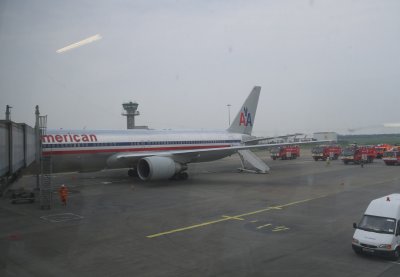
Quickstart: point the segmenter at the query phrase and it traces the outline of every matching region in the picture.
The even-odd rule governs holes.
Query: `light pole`
[[[11,120],[11,109],[12,107],[8,105],[6,105],[6,120],[9,121]]]
[[[230,126],[231,125],[230,120],[230,110],[231,104],[227,104],[228,110],[228,118],[229,122],[228,120],[229,124],[228,126]]]

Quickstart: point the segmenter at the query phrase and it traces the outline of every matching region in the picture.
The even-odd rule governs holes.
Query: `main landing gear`
[[[185,172],[180,172],[174,175],[171,179],[172,180],[187,180],[189,176],[187,172],[183,171]]]
[[[189,175],[186,171],[182,171],[182,172],[177,173],[169,179],[172,180],[187,180],[189,176]],[[139,176],[137,170],[134,168],[128,170],[128,176],[133,177],[134,177],[138,178]]]
[[[138,177],[138,174],[136,169],[129,169],[128,172],[128,176],[133,177]]]

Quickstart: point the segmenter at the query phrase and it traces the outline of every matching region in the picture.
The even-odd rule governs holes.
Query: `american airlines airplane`
[[[263,172],[269,171],[268,166],[248,149],[255,148],[267,148],[284,144],[253,144],[258,140],[251,136],[261,87],[255,86],[246,100],[229,128],[221,131],[185,130],[112,130],[50,130],[42,136],[43,156],[51,156],[53,172],[72,171],[92,171],[116,168],[130,168],[128,172],[129,176],[136,176],[145,181],[169,179],[187,179],[188,175],[186,171],[189,163],[205,162],[220,159],[239,152],[243,166],[245,160]]]

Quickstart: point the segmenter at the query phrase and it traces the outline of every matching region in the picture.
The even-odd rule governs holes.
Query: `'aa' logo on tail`
[[[243,123],[244,126],[252,126],[252,122],[251,113],[249,112],[248,111],[247,107],[244,107],[242,112],[240,114],[240,118],[239,125],[240,127]]]

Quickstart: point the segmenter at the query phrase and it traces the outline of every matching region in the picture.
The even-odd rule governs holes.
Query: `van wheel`
[[[393,256],[392,259],[393,261],[397,261],[399,259],[400,255],[399,248],[395,248],[397,249],[393,252]]]

